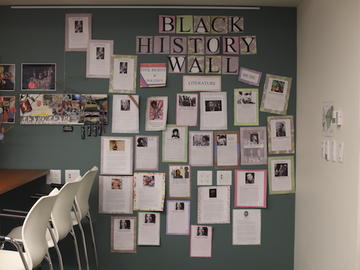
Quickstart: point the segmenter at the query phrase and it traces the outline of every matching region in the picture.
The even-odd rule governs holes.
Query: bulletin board
[[[0,63],[16,64],[15,92],[0,92],[1,96],[16,95],[17,109],[19,104],[19,95],[24,93],[21,89],[21,63],[56,63],[56,90],[50,94],[108,94],[109,109],[108,118],[111,124],[111,115],[112,93],[109,93],[109,78],[86,78],[86,52],[65,52],[65,13],[92,13],[92,39],[113,40],[114,53],[124,55],[138,55],[137,63],[167,63],[167,55],[155,54],[136,54],[136,36],[158,36],[158,15],[195,15],[242,16],[244,20],[244,34],[257,36],[257,54],[239,56],[239,66],[263,72],[259,87],[259,96],[261,100],[266,74],[275,74],[292,78],[291,92],[286,114],[296,118],[296,9],[265,7],[253,10],[207,9],[115,9],[13,9],[9,7],[0,7],[0,30],[2,36],[0,58]],[[91,196],[91,205],[101,269],[207,269],[286,270],[293,269],[295,201],[295,194],[268,195],[267,208],[261,210],[261,245],[251,246],[232,246],[232,224],[214,224],[213,249],[211,258],[189,258],[189,236],[166,235],[166,214],[161,212],[161,244],[157,247],[138,246],[135,254],[111,253],[110,246],[111,214],[98,214],[98,187],[95,183]],[[89,137],[82,141],[80,127],[75,126],[73,132],[64,132],[61,125],[20,125],[18,109],[15,122],[7,125],[12,127],[5,135],[4,141],[0,143],[0,168],[5,169],[13,168],[26,169],[80,169],[82,174],[93,166],[100,166],[100,137]],[[167,124],[176,124],[175,106],[176,94],[182,92],[184,74],[167,73],[167,87],[140,88],[139,76],[137,80],[136,92],[140,97],[140,134],[161,136],[161,132],[145,131],[145,112],[146,98],[150,96],[168,96],[169,104]],[[250,88],[247,84],[238,81],[238,75],[221,75],[221,90],[227,92],[228,114],[228,131],[238,131],[240,126],[234,126],[233,99],[234,88]],[[213,180],[215,184],[216,170],[212,167],[192,167],[191,206],[191,224],[197,224],[197,197],[196,174],[197,170],[213,170]],[[76,269],[71,241],[65,243],[69,248],[62,248],[66,269]],[[270,112],[259,112],[259,126],[267,126],[267,116],[275,116]],[[240,166],[240,169],[267,169],[267,165]],[[159,172],[168,172],[168,163],[160,162]],[[110,123],[104,134],[108,136],[123,136],[123,134],[112,134]],[[232,185],[231,190],[231,208],[233,208],[233,189]],[[92,261],[92,248],[89,244],[88,252]],[[199,130],[199,125],[188,130]],[[45,93],[40,91],[30,93]],[[131,136],[139,134],[124,134]]]

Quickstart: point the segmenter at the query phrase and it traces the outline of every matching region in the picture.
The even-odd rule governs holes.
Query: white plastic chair
[[[24,252],[23,253],[22,248],[18,242],[11,238],[2,236],[0,239],[13,244],[17,249],[17,251],[4,250],[0,250],[0,270],[28,270],[40,265],[44,258],[48,261],[50,269],[53,269],[50,257],[48,253],[48,244],[46,238],[46,230],[47,232],[50,217],[53,206],[57,198],[57,194],[52,193],[39,199],[32,207],[25,218],[21,231],[22,237],[22,244],[24,248]],[[24,218],[21,216],[3,214],[1,216]]]
[[[70,233],[73,238],[75,247],[77,261],[79,270],[81,269],[81,265],[78,246],[77,240],[74,232],[72,218],[71,214],[74,203],[75,196],[81,184],[82,177],[80,177],[73,182],[69,182],[64,185],[58,193],[58,196],[51,213],[51,219],[52,227],[48,231],[46,236],[48,243],[49,248],[55,247],[59,260],[59,265],[61,270],[64,270],[63,265],[62,258],[59,248],[58,250],[57,242],[63,239]],[[22,225],[13,229],[8,235],[8,236],[17,240],[18,241],[22,241],[21,230]]]
[[[90,213],[89,199],[92,187],[95,179],[99,169],[95,166],[92,168],[83,175],[80,186],[75,197],[75,206],[74,210],[72,214],[73,226],[78,225],[81,233],[84,248],[85,258],[87,266],[87,269],[89,269],[89,263],[87,251],[84,231],[81,222],[85,218],[87,218],[90,226],[91,235],[95,258],[96,268],[99,269],[97,252],[95,239],[93,227],[92,220]]]

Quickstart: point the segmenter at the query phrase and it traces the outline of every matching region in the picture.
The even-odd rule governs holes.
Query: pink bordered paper
[[[267,208],[267,170],[235,170],[235,176],[234,207],[237,208],[241,207],[252,208]]]

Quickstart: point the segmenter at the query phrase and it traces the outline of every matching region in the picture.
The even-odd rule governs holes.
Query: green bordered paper
[[[110,73],[109,90],[110,93],[127,93],[132,94],[136,93],[136,88],[137,66],[137,55],[113,55],[112,57]]]

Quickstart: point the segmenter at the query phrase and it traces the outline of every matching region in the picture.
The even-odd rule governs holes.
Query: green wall
[[[8,7],[0,7],[0,63],[16,63],[16,92],[17,102],[20,88],[21,63],[57,63],[57,93],[108,93],[108,79],[85,79],[86,52],[64,52],[64,35],[65,13],[92,13],[92,39],[114,40],[114,54],[135,54],[136,35],[158,35],[158,15],[231,15],[244,16],[245,24],[245,34],[256,35],[258,55],[240,56],[240,66],[256,69],[263,72],[259,96],[261,97],[265,73],[292,77],[293,81],[289,103],[288,114],[295,116],[296,88],[296,8],[263,8],[259,10],[145,9],[12,9]],[[232,224],[214,225],[213,248],[213,258],[189,258],[189,236],[165,236],[165,213],[161,213],[161,247],[138,247],[136,254],[110,253],[110,215],[97,214],[98,202],[98,188],[96,184],[92,191],[91,203],[95,226],[101,269],[140,269],[144,266],[148,269],[201,269],[288,270],[293,269],[293,262],[295,194],[268,196],[268,208],[262,210],[262,234],[260,246],[232,246]],[[81,169],[82,173],[94,165],[100,166],[100,137],[92,137],[81,140],[79,127],[75,127],[73,133],[62,133],[62,126],[20,126],[17,114],[17,123],[6,135],[4,143],[0,143],[0,168],[24,168]],[[175,124],[175,93],[182,91],[182,74],[168,74],[168,84],[166,88],[144,89],[137,88],[137,92],[140,96],[140,134],[160,135],[160,132],[144,132],[145,101],[147,96],[169,95],[169,104],[168,123]],[[222,90],[228,92],[228,118],[229,130],[239,130],[233,126],[233,88],[250,87],[237,81],[237,75],[222,75]],[[195,173],[201,167],[194,167],[192,173],[191,224],[196,224],[197,195]],[[76,264],[69,266],[75,259],[71,242],[67,241],[61,245],[65,257],[66,269],[76,269]],[[166,62],[166,55],[139,55],[137,63]],[[266,117],[271,114],[260,112],[260,126],[266,126]],[[160,170],[164,172],[168,170],[167,164],[161,163]],[[111,95],[109,95],[109,115],[111,124]],[[266,166],[243,167],[246,168],[259,168],[266,169]],[[111,135],[111,128],[109,124],[106,135]],[[231,194],[231,208],[233,205],[233,194]],[[198,126],[189,130],[199,130]],[[0,95],[8,95],[3,91]]]

